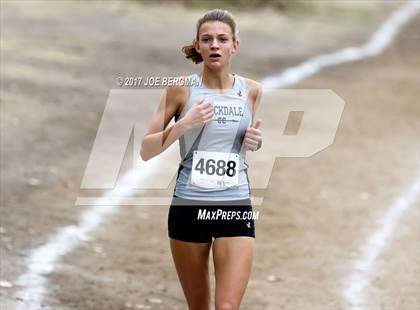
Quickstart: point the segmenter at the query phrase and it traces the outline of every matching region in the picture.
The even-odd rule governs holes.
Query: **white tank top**
[[[234,83],[232,89],[222,94],[213,91],[206,88],[197,74],[189,75],[187,80],[194,80],[189,90],[189,98],[181,113],[175,116],[175,122],[184,117],[191,107],[203,98],[213,102],[214,112],[213,120],[203,127],[191,129],[184,134],[179,140],[181,160],[175,187],[175,195],[182,198],[200,200],[218,201],[225,200],[236,200],[245,199],[250,197],[250,190],[247,172],[248,165],[245,161],[246,151],[243,141],[246,129],[251,126],[252,114],[248,101],[248,92],[245,80],[240,76],[234,74]],[[194,151],[223,152],[234,153],[239,155],[239,162],[238,185],[215,189],[211,188],[203,188],[191,184],[191,176],[193,157]]]

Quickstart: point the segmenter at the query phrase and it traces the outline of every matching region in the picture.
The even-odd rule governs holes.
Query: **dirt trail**
[[[114,87],[117,75],[178,75],[196,71],[197,67],[187,63],[179,53],[180,44],[189,42],[198,13],[177,7],[165,11],[155,8],[126,8],[110,4],[61,2],[57,4],[2,2],[1,98],[2,166],[1,252],[1,279],[12,281],[25,270],[24,260],[29,250],[44,243],[60,226],[76,224],[83,207],[73,207],[77,195],[100,196],[102,191],[80,191],[79,186],[109,90]],[[379,57],[331,69],[296,86],[300,88],[330,88],[345,99],[347,103],[334,145],[313,157],[305,159],[277,159],[264,204],[258,208],[262,215],[257,224],[257,251],[253,273],[242,309],[341,309],[344,305],[339,287],[359,249],[373,228],[373,222],[415,177],[418,166],[418,104],[419,100],[418,19],[406,27],[392,48]],[[166,207],[123,207],[119,213],[100,228],[92,238],[62,260],[58,270],[49,276],[49,293],[44,303],[57,309],[120,309],[142,303],[152,309],[184,309],[185,305],[170,257],[166,233]],[[365,41],[383,16],[377,16],[368,23],[356,26],[316,20],[292,21],[264,11],[255,16],[243,12],[237,16],[241,27],[242,51],[233,62],[233,71],[258,79],[320,52]],[[418,209],[412,208],[404,216],[398,234],[380,259],[377,278],[369,290],[369,302],[372,309],[414,309],[419,304],[418,223]],[[6,305],[18,286],[0,290],[2,299]],[[268,28],[255,22],[262,19],[271,22]],[[277,281],[267,281],[268,276],[275,276]],[[162,303],[153,303],[152,297],[160,299]],[[318,35],[307,36],[314,28]],[[175,31],[177,35],[168,35],[168,31]],[[303,176],[295,171],[306,171]]]

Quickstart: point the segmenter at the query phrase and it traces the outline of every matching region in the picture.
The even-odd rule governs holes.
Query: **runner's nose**
[[[215,38],[213,41],[212,39],[211,48],[213,50],[217,50],[219,49],[218,42]]]

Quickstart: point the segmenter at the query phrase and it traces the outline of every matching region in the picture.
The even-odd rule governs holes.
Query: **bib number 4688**
[[[232,177],[236,174],[236,162],[231,160],[227,161],[223,160],[224,159],[219,160],[209,159],[205,160],[204,158],[200,158],[197,164],[194,168],[196,170],[200,172],[200,174],[206,173],[208,175],[212,175],[217,174],[218,176],[222,176],[226,174],[227,176]]]
[[[224,188],[238,185],[239,163],[239,154],[233,153],[218,152],[198,151],[194,151],[191,175],[191,184],[197,186],[205,188]]]

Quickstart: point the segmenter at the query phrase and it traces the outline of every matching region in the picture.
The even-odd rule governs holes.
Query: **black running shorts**
[[[214,201],[192,200],[174,196],[168,213],[168,235],[170,238],[188,242],[195,242],[202,243],[211,242],[212,238],[225,237],[245,236],[255,238],[254,216],[250,198],[241,200],[227,201]]]

